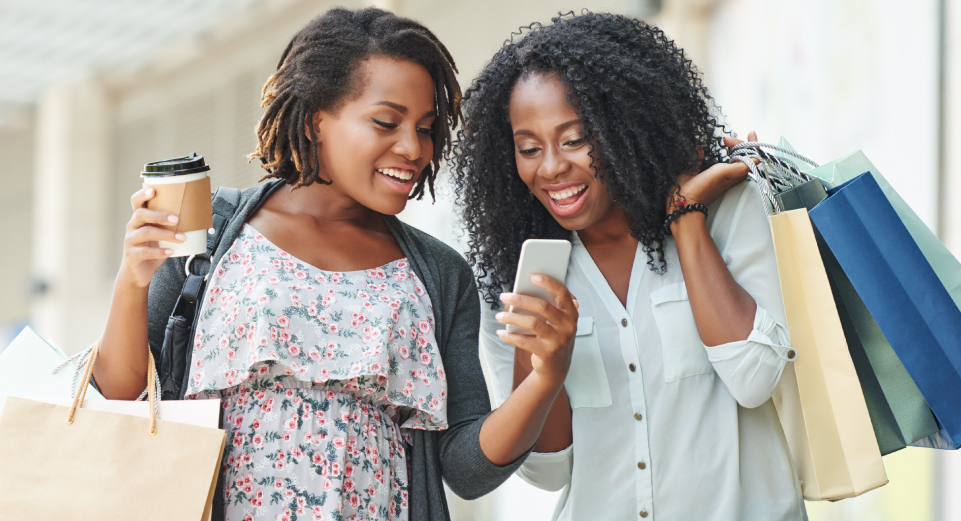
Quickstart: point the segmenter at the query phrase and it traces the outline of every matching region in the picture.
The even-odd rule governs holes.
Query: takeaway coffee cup
[[[141,175],[144,187],[152,187],[156,192],[156,196],[148,201],[148,209],[171,212],[179,217],[179,221],[175,224],[159,226],[166,229],[183,233],[187,237],[183,243],[159,241],[159,247],[173,249],[173,258],[205,253],[207,230],[212,227],[212,214],[210,181],[208,175],[209,167],[205,164],[203,156],[194,153],[188,156],[174,158],[145,164],[144,169]]]

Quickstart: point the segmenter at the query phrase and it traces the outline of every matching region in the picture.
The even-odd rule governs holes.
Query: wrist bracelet
[[[690,204],[677,207],[666,219],[663,226],[666,237],[672,235],[670,228],[671,224],[679,219],[683,215],[695,211],[701,211],[706,217],[708,214],[708,208],[705,204],[698,203]]]

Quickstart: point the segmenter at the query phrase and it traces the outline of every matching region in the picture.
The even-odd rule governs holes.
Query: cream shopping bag
[[[888,483],[874,431],[854,365],[850,356],[834,300],[807,211],[802,208],[772,215],[770,219],[785,311],[792,345],[798,352],[797,360],[787,366],[772,397],[800,479],[803,497],[810,500],[838,499],[856,496]]]
[[[95,346],[85,369],[80,391],[69,406],[10,396],[0,417],[0,521],[13,520],[90,520],[205,520],[209,518],[225,440],[224,430],[156,418],[156,404],[154,359],[150,356],[148,374],[149,403],[105,400],[96,403],[98,410],[83,408],[84,396],[97,355]],[[179,420],[196,421],[198,410],[208,417],[205,422],[215,421],[220,409],[205,401],[191,402],[163,402],[161,418],[166,410],[178,410]],[[128,414],[145,406],[147,418]]]

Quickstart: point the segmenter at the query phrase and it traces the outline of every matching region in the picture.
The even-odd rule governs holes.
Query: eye
[[[565,146],[579,146],[585,143],[585,139],[583,137],[579,137],[574,139],[569,140],[564,143]]]
[[[390,123],[376,119],[377,118],[371,118],[374,123],[384,129],[391,130],[396,128],[399,126],[396,124]]]
[[[523,149],[518,147],[518,151],[521,155],[526,156],[530,156],[534,154],[540,150],[541,149],[537,147],[533,147],[531,148]]]
[[[417,127],[417,132],[423,135],[427,136],[431,136],[435,133],[433,127],[419,127],[418,129]]]

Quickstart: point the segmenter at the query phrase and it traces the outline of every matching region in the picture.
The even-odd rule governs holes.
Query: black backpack
[[[157,368],[159,376],[162,400],[182,399],[187,388],[192,340],[196,318],[200,308],[197,303],[204,293],[211,265],[211,260],[221,240],[227,225],[238,210],[241,200],[241,191],[236,188],[219,187],[212,197],[213,219],[213,233],[208,233],[206,253],[189,257],[186,262],[185,269],[187,275],[180,295],[168,320]]]

